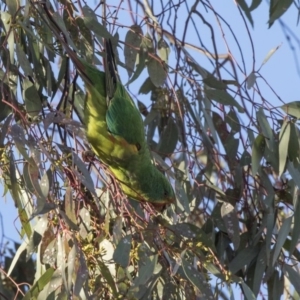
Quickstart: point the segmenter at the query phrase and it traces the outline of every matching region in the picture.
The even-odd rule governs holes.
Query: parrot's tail
[[[117,83],[119,80],[118,74],[117,67],[113,50],[112,44],[110,39],[105,39],[105,52],[106,50],[105,63],[106,83],[106,87],[107,97],[108,97],[107,101],[109,101],[114,97],[117,86]]]

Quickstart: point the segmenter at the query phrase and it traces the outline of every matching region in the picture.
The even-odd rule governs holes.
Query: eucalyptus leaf
[[[259,169],[261,160],[264,154],[266,144],[265,139],[262,135],[258,135],[254,141],[252,149],[252,173],[255,175]]]
[[[23,82],[23,95],[25,102],[26,110],[29,115],[33,117],[37,116],[40,112],[42,108],[42,102],[39,94],[35,86],[29,79],[25,78]]]
[[[246,266],[249,266],[252,262],[253,259],[258,255],[260,248],[259,246],[255,246],[253,247],[249,246],[239,251],[239,252],[235,258],[229,263],[229,268],[231,272],[235,274],[238,271],[242,269]]]
[[[23,300],[30,300],[36,297],[45,286],[51,282],[53,283],[53,280],[57,278],[55,277],[53,277],[53,275],[55,271],[53,268],[48,268],[43,274],[35,283],[26,293],[25,297],[23,297]]]
[[[158,54],[161,60],[165,62],[167,65],[169,58],[170,48],[166,40],[162,38],[158,40]]]
[[[274,250],[272,263],[273,267],[277,261],[279,255],[282,250],[282,247],[289,234],[291,227],[292,217],[289,217],[284,220],[282,225],[278,233],[277,239]]]
[[[274,22],[275,21],[281,17],[288,9],[292,4],[293,2],[293,0],[282,0],[280,1],[272,1],[270,2],[269,19],[269,27],[271,27]]]
[[[240,113],[244,113],[244,108],[228,93],[224,90],[212,89],[205,89],[205,94],[210,100],[214,100],[219,103],[224,105],[228,105],[236,107]]]
[[[164,129],[161,135],[157,149],[157,152],[163,157],[169,156],[174,152],[176,145],[178,141],[178,129],[176,124],[172,118],[169,118],[167,125]]]
[[[82,9],[84,16],[84,22],[86,26],[96,34],[99,38],[99,40],[101,40],[100,37],[102,38],[113,39],[112,35],[111,35],[105,27],[99,22],[97,17],[94,11],[88,6],[84,6]]]
[[[300,101],[293,101],[295,102],[290,102],[283,105],[280,108],[288,114],[297,118],[298,120],[300,117]]]
[[[185,274],[188,279],[199,291],[203,295],[204,299],[213,299],[213,295],[210,288],[209,288],[208,284],[205,279],[204,275],[193,267],[190,262],[183,258],[182,261],[182,266]]]
[[[248,6],[245,0],[237,0],[237,2],[245,14],[248,20],[252,26],[253,28],[254,24],[251,14],[251,11]]]
[[[288,149],[290,137],[291,127],[289,122],[285,120],[280,131],[279,138],[279,176],[283,173],[285,169],[288,152]]]
[[[164,84],[167,77],[167,74],[163,62],[159,60],[157,56],[156,56],[153,58],[151,57],[148,62],[147,64],[147,68],[149,76],[153,84],[157,87],[159,87],[163,85]]]
[[[223,219],[225,225],[227,229],[227,232],[234,246],[235,251],[236,250],[238,249],[240,244],[239,223],[234,207],[229,203],[224,202],[222,205],[221,210],[221,215]]]
[[[132,25],[126,35],[125,40],[124,54],[126,67],[129,76],[130,78],[132,74],[135,67],[135,65],[140,46],[142,39],[142,33],[143,35],[142,28],[138,25]]]
[[[130,259],[130,254],[132,237],[131,235],[127,235],[120,240],[114,252],[113,257],[114,261],[120,265],[125,268],[126,267],[128,266]]]

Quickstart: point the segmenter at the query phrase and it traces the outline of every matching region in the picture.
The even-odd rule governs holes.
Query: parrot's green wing
[[[105,48],[106,52],[105,63],[106,87],[107,101],[108,108],[106,114],[106,120],[108,129],[111,134],[124,138],[129,144],[137,145],[136,146],[138,150],[145,144],[145,137],[143,121],[140,113],[125,88],[120,82],[117,70],[114,53],[112,47],[111,40],[105,40]]]
[[[115,96],[112,100],[107,111],[106,117],[107,125],[108,129],[111,134],[119,136],[123,138],[130,144],[134,144],[139,149],[143,146],[145,142],[145,138],[143,122],[140,114],[135,107],[133,108],[131,102],[124,100],[127,96],[120,98],[122,97]]]

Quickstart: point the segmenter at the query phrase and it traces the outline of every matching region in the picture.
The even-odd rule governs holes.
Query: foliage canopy
[[[234,31],[210,1],[195,1],[192,5],[185,1],[154,2],[146,1],[100,1],[92,5],[83,1],[65,1],[1,0],[1,23],[0,120],[1,124],[0,141],[1,169],[4,194],[9,192],[16,206],[22,226],[20,234],[23,242],[14,249],[4,245],[1,261],[0,296],[11,300],[15,295],[19,299],[213,299],[232,297],[238,285],[246,299],[255,299],[260,292],[267,292],[271,299],[279,299],[283,292],[297,298],[300,294],[299,252],[300,220],[299,184],[300,180],[299,143],[300,100],[275,107],[264,96],[261,86],[265,81],[259,71],[277,49],[272,50],[259,68],[255,63],[254,47],[252,67],[250,72],[238,40],[234,42],[239,52],[239,58],[233,56],[224,31],[235,37]],[[161,213],[149,205],[127,199],[105,166],[91,152],[84,133],[83,114],[85,94],[83,83],[53,31],[59,31],[73,50],[81,57],[101,68],[103,38],[110,38],[116,48],[121,77],[142,113],[148,142],[153,152],[153,160],[164,169],[175,189],[178,202]],[[240,11],[245,29],[254,24],[252,13],[262,2],[253,0],[250,6],[243,0],[238,0],[236,15]],[[270,1],[269,27],[284,14],[293,1]],[[226,54],[219,54],[220,42],[227,46]],[[49,24],[49,15],[56,23],[56,28]]]

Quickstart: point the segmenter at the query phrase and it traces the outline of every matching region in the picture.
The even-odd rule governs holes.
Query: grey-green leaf
[[[252,151],[252,173],[255,175],[257,172],[259,168],[261,159],[262,159],[265,149],[266,144],[265,142],[265,138],[261,134],[257,136],[253,144]]]
[[[198,270],[196,270],[190,262],[183,258],[182,261],[182,266],[185,274],[189,281],[202,293],[203,299],[214,299],[212,292],[209,287],[207,282],[206,282],[205,278],[202,273]]]
[[[130,259],[130,254],[132,237],[131,235],[127,235],[120,240],[114,252],[113,257],[114,261],[120,265],[125,268],[126,267],[128,266]]]
[[[124,54],[126,67],[129,76],[130,78],[132,74],[135,67],[136,59],[137,59],[137,55],[139,51],[143,33],[141,27],[138,25],[132,25],[129,29],[126,35],[125,40]]]
[[[23,82],[23,95],[25,102],[26,110],[28,114],[32,117],[33,117],[37,116],[40,112],[42,108],[42,102],[38,92],[35,86],[29,79],[25,78]]]
[[[159,154],[163,157],[170,156],[173,152],[175,149],[176,145],[178,141],[178,129],[176,124],[173,119],[174,118],[169,118],[167,125],[164,129],[161,135],[157,149],[158,154]]]
[[[169,56],[170,50],[170,48],[165,39],[161,38],[158,42],[158,54],[162,61],[164,61],[167,65]]]
[[[88,28],[94,32],[98,37],[98,39],[100,38],[113,39],[113,37],[108,31],[99,21],[94,11],[88,6],[84,6],[82,9],[82,10],[84,14],[84,22]]]
[[[293,217],[291,217],[293,216],[289,217],[284,220],[282,225],[278,233],[277,240],[275,245],[275,249],[274,249],[272,265],[274,266],[277,261],[279,255],[282,250],[282,247],[288,236],[291,229],[291,224]]]
[[[22,68],[24,72],[25,76],[29,76],[27,75],[33,76],[33,70],[28,59],[21,46],[19,43],[16,43],[16,52],[18,59],[18,61]]]
[[[290,137],[291,128],[290,124],[288,120],[284,120],[283,124],[280,131],[279,138],[279,177],[283,173],[285,169],[288,152],[288,149]]]
[[[239,223],[236,212],[234,206],[229,203],[225,202],[222,204],[221,211],[221,215],[222,217],[227,230],[227,232],[234,246],[235,251],[236,250],[238,249],[240,244]]]
[[[271,1],[270,0],[269,22],[269,27],[271,27],[275,20],[279,19],[288,9],[294,1],[292,0],[276,0],[278,1],[273,0],[275,1]]]
[[[159,87],[163,85],[166,79],[167,75],[167,74],[163,66],[163,63],[156,55],[155,58],[150,58],[147,64],[148,73],[153,84],[157,87]]]
[[[221,104],[226,105],[230,105],[236,107],[240,113],[244,113],[244,108],[228,93],[224,90],[212,89],[205,89],[205,94],[210,100],[214,100]]]
[[[280,108],[288,114],[297,118],[298,120],[300,117],[300,101],[292,101],[294,102],[287,103],[281,106]]]

